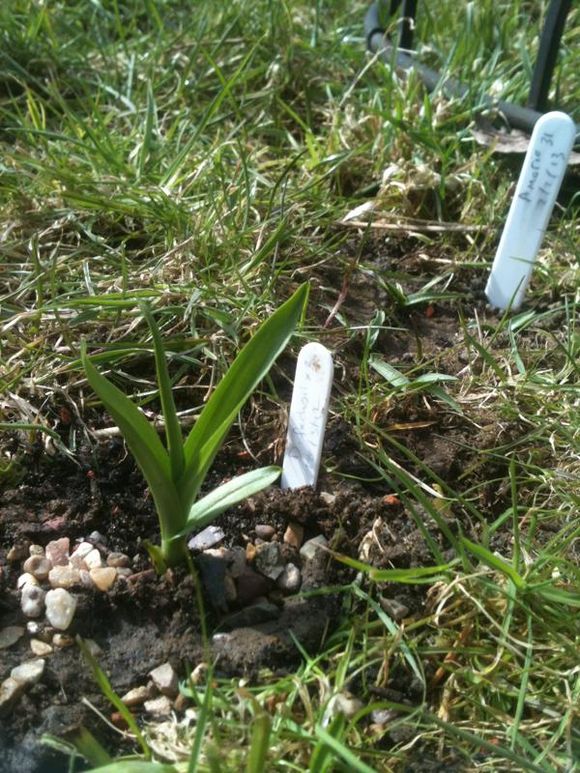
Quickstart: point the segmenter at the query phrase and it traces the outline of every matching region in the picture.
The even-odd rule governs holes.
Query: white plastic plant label
[[[521,305],[566,169],[575,138],[576,128],[571,118],[563,112],[553,111],[542,116],[535,125],[516,189],[486,287],[486,295],[491,305],[502,310],[510,307],[515,310]]]
[[[331,354],[322,344],[314,342],[306,345],[300,351],[297,363],[294,386],[290,409],[281,483],[282,489],[316,486],[321,457],[333,376],[333,362]]]

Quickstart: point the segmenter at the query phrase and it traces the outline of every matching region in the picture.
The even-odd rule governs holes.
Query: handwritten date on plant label
[[[522,303],[536,257],[542,242],[565,172],[576,134],[575,124],[569,116],[562,112],[554,111],[542,116],[535,125],[515,192],[486,287],[486,294],[491,305],[503,309],[511,305],[511,309],[517,309]]]
[[[291,402],[281,483],[282,489],[316,485],[320,463],[333,376],[333,361],[330,352],[320,343],[314,342],[308,344],[301,349],[297,363],[294,387]]]

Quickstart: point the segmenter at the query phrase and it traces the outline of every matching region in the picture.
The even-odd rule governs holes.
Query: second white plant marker
[[[306,345],[300,351],[297,362],[294,386],[290,409],[281,483],[283,489],[316,485],[321,457],[333,376],[333,362],[331,354],[322,344],[314,342]]]
[[[576,134],[575,122],[566,114],[556,110],[542,116],[535,125],[516,189],[486,287],[486,294],[491,305],[503,310],[511,304],[511,309],[518,309],[523,300],[537,254],[543,239],[565,172]]]

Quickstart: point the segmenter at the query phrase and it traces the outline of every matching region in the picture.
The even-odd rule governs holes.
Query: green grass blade
[[[201,706],[198,711],[196,722],[196,730],[191,749],[188,764],[187,773],[197,773],[200,760],[201,751],[207,727],[210,721],[213,695],[213,668],[210,664],[207,675],[204,698]]]
[[[120,760],[109,764],[93,769],[92,773],[177,773],[177,769],[174,765],[152,762],[148,762],[136,760]]]
[[[459,561],[459,558],[449,563],[435,566],[428,566],[408,568],[384,569],[378,569],[355,559],[341,554],[333,553],[334,558],[343,563],[360,572],[366,573],[373,581],[380,582],[399,582],[405,584],[427,584],[444,579],[446,575]]]
[[[357,755],[350,750],[341,742],[321,727],[317,726],[315,731],[318,738],[328,745],[337,757],[346,762],[350,770],[360,773],[376,773],[376,770],[360,760]]]
[[[159,329],[150,308],[146,303],[141,308],[152,334],[160,399],[164,418],[168,452],[172,478],[175,484],[183,474],[184,466],[183,441],[173,395],[172,387],[168,371],[164,347]]]
[[[213,393],[185,442],[185,461],[186,467],[182,483],[179,488],[184,502],[189,503],[193,500],[205,475],[227,432],[243,405],[285,347],[304,312],[310,287],[305,283],[265,321],[239,354]],[[200,455],[203,449],[203,459],[200,464]]]
[[[83,341],[81,352],[81,358],[89,383],[117,424],[131,452],[134,456],[147,481],[158,510],[162,534],[168,531],[175,532],[183,527],[182,507],[176,490],[172,481],[169,457],[155,430],[128,397],[97,371],[86,354],[86,348]]]
[[[280,475],[281,469],[275,466],[264,467],[236,477],[215,489],[194,504],[189,512],[185,528],[175,538],[187,536],[191,531],[202,528],[213,520],[220,514],[230,507],[262,490],[276,481]]]
[[[91,765],[98,766],[104,766],[112,763],[112,758],[104,748],[87,728],[81,727],[80,731],[74,736],[73,740],[75,748],[88,760]]]
[[[269,741],[272,727],[270,718],[266,713],[262,711],[255,718],[252,724],[251,738],[246,767],[246,773],[264,773],[266,770],[266,763],[269,747]]]
[[[332,768],[334,757],[330,746],[322,739],[319,740],[312,753],[308,769],[310,773],[328,773]],[[334,738],[338,737],[343,733],[346,722],[345,718],[343,714],[337,714],[333,719],[328,728],[328,734]]]
[[[510,578],[517,589],[521,591],[526,589],[526,582],[522,576],[508,563],[491,552],[482,546],[472,542],[463,536],[460,541],[471,553],[481,560],[484,564]]]

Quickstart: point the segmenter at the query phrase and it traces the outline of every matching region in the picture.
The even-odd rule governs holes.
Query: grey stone
[[[8,626],[0,630],[0,649],[6,649],[10,647],[14,644],[24,635],[25,629],[20,626]]]
[[[380,605],[385,612],[395,621],[400,621],[409,615],[409,608],[395,599],[381,597],[379,600]]]
[[[312,560],[318,551],[328,546],[328,541],[323,535],[319,535],[305,542],[300,551],[300,555],[303,560]]]
[[[189,540],[188,547],[195,552],[201,552],[213,547],[221,542],[225,537],[224,531],[219,527],[212,525],[210,525],[194,536]]]
[[[278,543],[263,543],[256,546],[255,566],[258,571],[265,576],[275,581],[281,575],[284,570],[285,563]]]

